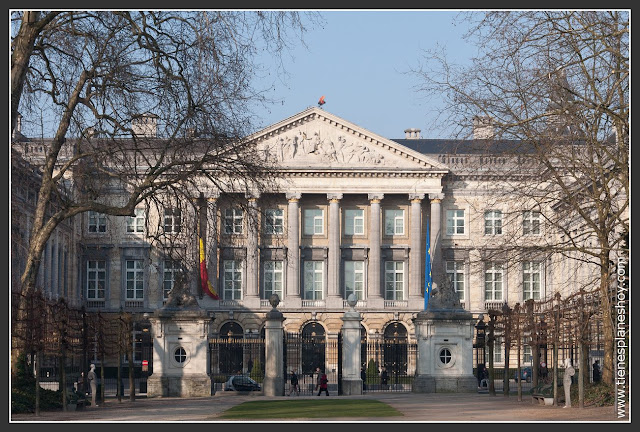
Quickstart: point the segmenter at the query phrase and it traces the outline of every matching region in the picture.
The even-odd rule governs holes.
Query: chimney
[[[473,139],[494,139],[494,128],[492,124],[493,123],[491,117],[487,116],[473,116]]]
[[[22,115],[19,113],[17,113],[15,127],[12,133],[12,139],[17,139],[17,138],[22,136],[21,129]]]
[[[404,130],[405,134],[405,139],[421,139],[420,134],[421,130],[416,128],[409,128]]]
[[[132,128],[132,133],[139,137],[157,137],[157,121],[158,117],[154,114],[143,114],[133,119],[131,124]]]

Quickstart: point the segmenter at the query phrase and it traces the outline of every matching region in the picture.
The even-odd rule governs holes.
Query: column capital
[[[331,202],[337,202],[343,198],[343,194],[341,193],[327,193],[327,199]]]
[[[285,195],[289,202],[296,202],[300,200],[302,194],[298,192],[287,192]]]
[[[372,193],[368,194],[368,200],[372,202],[373,203],[380,203],[380,201],[384,198],[384,194],[382,193]]]
[[[423,192],[422,194],[418,193],[409,193],[408,196],[410,201],[413,202],[420,202],[425,198],[425,194]]]
[[[429,194],[429,198],[432,202],[433,201],[441,202],[444,198],[444,194],[442,193],[431,193]]]
[[[261,193],[256,191],[251,191],[253,192],[249,192],[245,193],[245,198],[249,201],[254,201],[260,198]]]

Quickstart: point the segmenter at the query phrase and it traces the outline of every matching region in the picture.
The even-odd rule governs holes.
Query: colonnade
[[[408,198],[410,204],[408,250],[408,288],[405,292],[409,300],[423,298],[424,281],[422,272],[426,251],[425,244],[426,238],[423,226],[423,202],[425,198],[429,200],[430,251],[432,262],[433,288],[437,286],[437,274],[440,268],[441,206],[442,194],[409,193]],[[365,256],[368,263],[367,268],[366,299],[369,306],[384,306],[384,283],[382,279],[383,249],[383,224],[382,205],[385,195],[381,193],[369,193],[368,198],[369,204],[368,241]],[[285,194],[287,200],[286,233],[286,284],[283,288],[284,300],[288,307],[301,305],[301,224],[300,217],[302,193],[296,192],[289,192]],[[340,280],[341,256],[341,204],[345,197],[344,193],[327,193],[328,207],[328,245],[326,259],[327,280],[324,299],[327,305],[343,306],[343,299]],[[246,273],[243,300],[260,299],[259,258],[259,234],[257,221],[259,214],[258,202],[261,195],[255,194],[248,197],[246,248]],[[208,262],[209,280],[217,287],[218,263],[214,253]],[[219,243],[217,229],[208,229],[206,239],[209,250],[215,251]],[[218,197],[212,197],[208,199],[207,211],[217,214],[218,208]]]

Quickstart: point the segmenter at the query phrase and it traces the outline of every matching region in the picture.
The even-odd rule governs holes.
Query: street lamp
[[[475,326],[476,330],[476,359],[477,371],[479,383],[482,377],[484,371],[485,359],[485,342],[486,326],[483,315],[480,315],[478,321]],[[478,357],[480,349],[482,349],[482,361],[481,364]],[[482,366],[481,368],[480,363]]]

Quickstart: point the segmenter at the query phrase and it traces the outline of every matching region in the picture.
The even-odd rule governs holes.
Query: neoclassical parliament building
[[[279,172],[273,190],[257,190],[237,196],[205,191],[200,197],[207,209],[206,260],[208,278],[219,299],[206,295],[196,280],[190,285],[200,307],[211,316],[210,337],[225,335],[248,337],[262,333],[270,297],[278,293],[285,331],[303,333],[308,328],[329,338],[337,337],[350,293],[357,297],[356,310],[361,311],[363,337],[415,340],[414,317],[425,308],[425,262],[429,253],[434,290],[446,282],[454,286],[462,307],[478,317],[490,308],[547,297],[571,289],[570,274],[552,257],[534,255],[511,265],[508,254],[487,255],[485,250],[497,247],[507,232],[519,231],[530,250],[550,232],[545,231],[543,209],[517,209],[517,202],[491,196],[489,185],[498,178],[492,175],[504,160],[498,155],[483,156],[469,150],[477,140],[487,140],[491,135],[486,125],[478,124],[475,138],[458,142],[454,153],[447,140],[422,139],[419,129],[407,129],[399,140],[383,137],[317,107],[311,107],[249,137]],[[121,309],[144,316],[165,306],[180,265],[148,241],[149,220],[159,220],[165,231],[187,231],[186,215],[169,207],[155,214],[142,206],[134,216],[108,216],[90,212],[56,230],[45,250],[39,283],[51,297],[63,296],[90,311],[115,312]],[[30,160],[43,148],[29,141],[13,140],[25,160]],[[20,190],[14,194],[28,208],[30,191]],[[198,243],[188,240],[189,255],[198,255]],[[28,233],[29,216],[21,219],[23,232]]]

